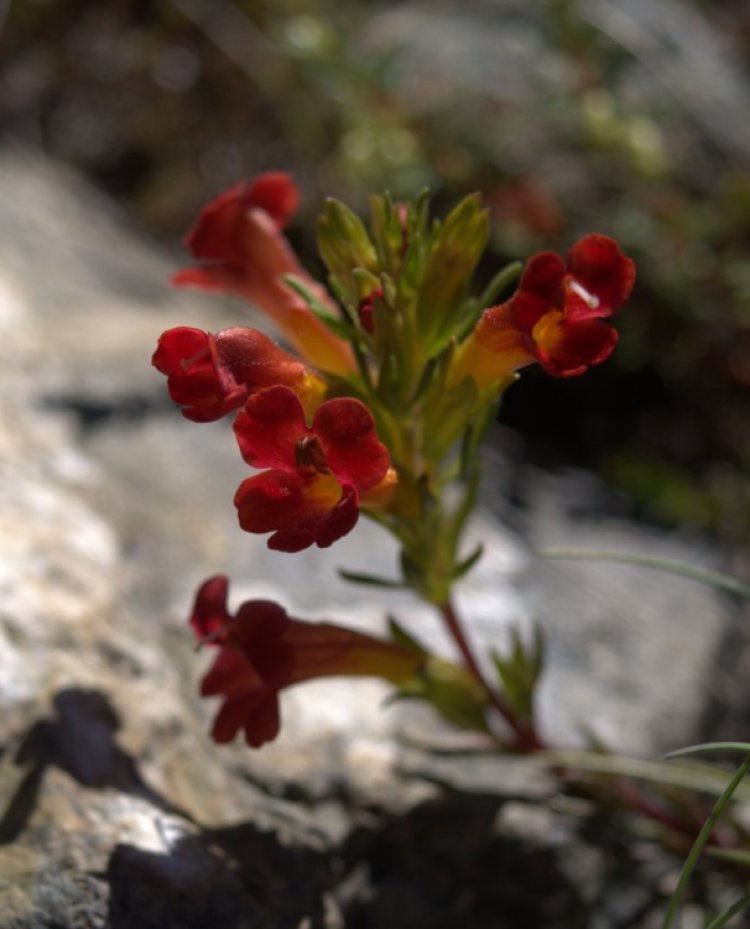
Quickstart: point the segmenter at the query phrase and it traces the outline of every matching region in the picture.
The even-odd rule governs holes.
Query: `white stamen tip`
[[[592,309],[598,308],[600,301],[598,297],[589,292],[576,281],[572,279],[568,286],[573,291]]]

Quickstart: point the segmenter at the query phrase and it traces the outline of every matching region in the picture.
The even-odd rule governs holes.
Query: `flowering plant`
[[[471,280],[486,244],[490,222],[478,196],[467,196],[442,222],[429,220],[427,197],[396,204],[387,196],[373,196],[370,230],[343,204],[329,199],[318,223],[318,246],[329,273],[328,289],[309,277],[282,232],[299,199],[289,176],[272,172],[225,192],[205,208],[185,241],[197,264],[176,274],[174,284],[237,293],[269,316],[292,352],[254,329],[238,326],[216,333],[181,327],[163,333],[152,359],[185,417],[200,424],[234,414],[234,431],[242,458],[255,472],[243,480],[233,497],[242,530],[269,535],[268,547],[292,554],[313,545],[326,548],[354,530],[362,513],[394,534],[401,548],[401,579],[357,576],[360,582],[409,587],[438,610],[458,650],[455,662],[436,657],[394,623],[388,640],[365,635],[328,623],[314,623],[289,616],[281,605],[266,601],[247,601],[232,616],[226,605],[228,582],[223,576],[206,580],[197,594],[191,624],[199,642],[216,649],[216,657],[202,684],[202,694],[224,698],[212,731],[218,743],[242,733],[253,748],[274,739],[280,729],[278,692],[312,678],[334,675],[374,675],[391,682],[399,694],[425,700],[452,723],[485,734],[507,749],[526,752],[542,746],[534,718],[534,688],[541,669],[541,643],[516,641],[509,657],[495,657],[496,680],[488,679],[475,656],[452,600],[452,586],[481,558],[481,549],[462,555],[462,534],[475,502],[479,473],[478,448],[504,394],[524,367],[536,362],[553,377],[575,377],[612,354],[618,334],[608,320],[626,301],[634,284],[634,264],[607,235],[589,235],[574,244],[566,260],[548,251],[529,258],[514,293],[497,302],[520,276],[520,263],[501,269],[480,297],[472,296]]]

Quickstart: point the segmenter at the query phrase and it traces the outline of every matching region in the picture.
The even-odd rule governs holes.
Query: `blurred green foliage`
[[[750,141],[745,110],[733,101],[747,100],[750,8],[741,2],[640,1],[626,6],[600,0],[375,3],[364,0],[104,0],[14,0],[7,9],[0,40],[0,124],[5,139],[29,142],[81,168],[124,203],[152,233],[174,242],[203,202],[237,179],[272,167],[292,170],[306,197],[293,237],[306,260],[313,262],[313,216],[330,193],[364,212],[371,189],[409,197],[428,185],[441,208],[473,190],[481,191],[492,212],[491,252],[479,271],[484,284],[503,262],[548,247],[562,252],[582,234],[597,230],[617,237],[640,268],[636,297],[618,322],[622,342],[612,361],[579,384],[529,376],[512,391],[502,417],[525,433],[532,457],[597,466],[635,501],[639,512],[670,524],[686,524],[744,540],[750,526]]]

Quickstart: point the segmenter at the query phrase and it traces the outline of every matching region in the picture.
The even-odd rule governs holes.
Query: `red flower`
[[[280,728],[279,693],[282,689],[309,679],[339,675],[378,676],[394,682],[404,681],[415,673],[424,658],[420,652],[327,623],[313,624],[290,617],[282,607],[272,601],[258,600],[244,602],[233,617],[227,610],[228,581],[226,577],[218,576],[207,580],[198,591],[190,623],[199,641],[220,648],[217,657],[202,681],[201,692],[203,696],[223,695],[224,701],[213,725],[212,736],[219,743],[230,742],[241,729],[249,746],[257,747],[276,738]]]
[[[186,237],[185,244],[200,265],[180,271],[171,280],[177,286],[195,286],[203,289],[229,291],[241,295],[268,315],[301,355],[320,368],[337,373],[346,373],[355,367],[348,344],[332,333],[310,310],[303,300],[283,282],[284,275],[291,274],[302,280],[310,291],[335,314],[338,310],[327,292],[310,277],[301,265],[281,231],[299,201],[297,189],[289,176],[282,173],[261,174],[250,184],[237,184],[207,205]]]
[[[616,330],[603,321],[621,307],[630,295],[635,279],[634,263],[624,256],[615,240],[602,235],[589,235],[574,245],[569,252],[567,264],[556,254],[549,252],[538,253],[528,261],[517,291],[507,302],[486,310],[473,333],[462,348],[453,378],[455,383],[466,375],[473,376],[481,386],[533,361],[538,361],[552,376],[569,377],[584,373],[590,365],[600,363],[609,357],[618,339]]]
[[[234,327],[214,335],[195,328],[179,327],[167,331],[160,337],[157,349],[152,358],[152,364],[168,378],[168,389],[173,400],[186,408],[181,411],[185,417],[196,422],[213,421],[242,406],[253,391],[276,384],[283,384],[297,391],[312,408],[320,401],[325,386],[321,379],[301,362],[275,344],[261,332],[250,328]]]
[[[359,495],[388,479],[389,453],[376,436],[374,419],[366,406],[356,399],[340,398],[326,401],[315,412],[311,427],[307,426],[301,402],[290,388],[279,386],[262,390],[250,397],[243,411],[238,414],[234,427],[243,458],[253,467],[271,469],[243,481],[234,498],[242,529],[258,533],[273,532],[268,547],[291,553],[315,545],[327,547],[354,528],[359,514]]]

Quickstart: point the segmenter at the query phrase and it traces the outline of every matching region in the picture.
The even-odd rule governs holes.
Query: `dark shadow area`
[[[114,424],[127,424],[143,420],[146,416],[173,410],[173,405],[165,392],[161,391],[148,396],[136,393],[107,399],[94,398],[84,394],[59,394],[44,398],[43,405],[45,409],[66,414],[70,416],[83,433],[90,433],[102,427],[108,427]]]
[[[140,776],[134,759],[117,745],[115,736],[120,726],[119,718],[105,695],[97,691],[71,688],[59,692],[54,699],[55,718],[41,720],[33,725],[23,738],[14,758],[16,764],[27,769],[10,803],[0,819],[0,844],[12,843],[24,828],[35,808],[45,771],[50,767],[57,767],[86,788],[112,788],[147,801],[160,810],[190,819],[189,814],[171,804],[148,786]]]
[[[557,929],[581,929],[589,925],[590,910],[571,881],[562,873],[555,852],[500,833],[495,821],[502,801],[498,796],[450,792],[423,804],[403,816],[388,816],[375,828],[361,828],[352,834],[341,851],[349,873],[360,871],[361,886],[356,897],[348,902],[346,925],[352,929],[405,929],[417,926],[427,929],[516,929],[523,926]]]
[[[111,887],[107,926],[111,929],[254,929],[297,929],[301,926],[322,929],[326,926],[324,893],[333,881],[328,856],[313,850],[286,846],[273,834],[264,834],[248,824],[234,828],[178,839],[168,855],[152,853],[126,845],[118,845],[111,856],[105,877]]]
[[[230,829],[205,830],[199,838],[181,838],[165,856],[121,845],[114,850],[105,876],[110,885],[109,927],[116,929],[243,929],[251,926],[287,929],[345,926],[354,929],[465,929],[499,929],[526,926],[573,929],[589,926],[590,910],[572,881],[561,872],[558,853],[499,833],[494,821],[502,800],[495,796],[449,792],[402,815],[370,811],[367,825],[355,829],[339,848],[320,850],[302,847],[246,823]]]

